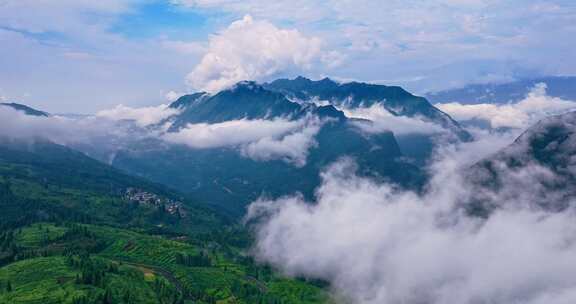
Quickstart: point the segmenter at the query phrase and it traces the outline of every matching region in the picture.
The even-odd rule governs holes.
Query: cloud
[[[134,121],[138,126],[143,127],[159,123],[169,117],[179,113],[178,109],[169,108],[169,105],[163,104],[157,106],[134,108],[120,104],[111,109],[100,111],[96,113],[96,117],[104,118],[116,121],[123,120],[127,120]]]
[[[200,54],[192,55],[193,43],[187,40],[188,36],[178,37],[163,35],[163,24],[158,24],[156,19],[147,19],[151,28],[159,27],[158,36],[149,38],[135,37],[117,31],[116,25],[141,14],[154,1],[118,0],[90,1],[86,0],[37,1],[31,0],[2,0],[0,6],[0,64],[4,72],[0,76],[0,82],[14,102],[39,105],[48,111],[60,113],[91,113],[114,106],[120,103],[133,106],[155,103],[163,97],[163,90],[167,88],[185,89],[182,78],[198,61]],[[132,27],[132,33],[139,34],[148,30],[147,27]],[[174,10],[167,4],[157,3],[159,6],[166,5],[167,9]],[[22,96],[29,91],[32,96]]]
[[[16,139],[30,139],[41,138],[65,145],[76,143],[88,143],[95,138],[100,137],[104,138],[106,137],[110,138],[118,136],[124,136],[126,129],[116,127],[112,123],[91,117],[69,118],[63,116],[53,115],[48,117],[27,115],[20,111],[15,110],[10,107],[4,106],[0,106],[0,121],[2,121],[2,128],[0,128],[0,136]]]
[[[298,167],[305,166],[310,148],[318,146],[315,137],[321,127],[319,123],[315,123],[307,126],[301,130],[287,135],[279,139],[271,137],[266,137],[242,147],[241,153],[247,157],[255,160],[264,161],[280,159],[293,164]]]
[[[356,125],[365,132],[372,133],[379,133],[387,131],[392,131],[395,135],[418,134],[436,134],[445,132],[447,131],[440,126],[416,117],[396,116],[392,114],[381,105],[379,104],[375,104],[369,107],[362,107],[350,109],[344,108],[341,109],[347,117],[354,118],[358,118],[370,120],[370,122],[362,121],[357,122]]]
[[[238,145],[253,142],[266,137],[276,137],[296,129],[301,126],[301,122],[278,119],[274,120],[261,120],[233,120],[220,123],[210,124],[206,123],[190,124],[176,132],[166,133],[163,138],[167,141],[180,144],[184,144],[192,148],[214,148]]]
[[[233,120],[220,123],[210,124],[204,123],[190,124],[178,131],[165,133],[161,138],[167,142],[186,145],[194,149],[204,149],[230,147],[237,148],[239,153],[244,156],[259,161],[266,161],[279,159],[298,166],[305,165],[309,149],[316,145],[315,136],[321,128],[321,122],[312,118],[305,118],[300,120],[288,120],[282,119],[266,120],[262,119],[250,120]]]
[[[181,92],[177,92],[172,90],[170,91],[168,91],[165,95],[165,99],[170,102],[174,102],[175,101],[179,98],[184,95],[186,95],[186,93]]]
[[[147,138],[158,138],[164,131],[164,126],[159,126],[155,128],[143,128],[133,121],[119,121],[102,117],[94,116],[73,115],[69,116],[52,115],[48,117],[27,115],[10,107],[0,106],[0,119],[1,123],[0,138],[23,141],[47,140],[57,144],[64,145],[83,152],[96,159],[110,163],[116,155],[117,151],[131,147],[140,140]]]
[[[244,157],[259,161],[281,160],[299,167],[304,166],[310,149],[316,146],[315,136],[324,123],[315,117],[308,117],[297,120],[276,119],[270,120],[234,120],[212,124],[203,123],[190,124],[175,132],[167,132],[171,121],[165,120],[178,112],[163,105],[153,107],[133,108],[120,105],[112,109],[99,112],[93,116],[81,116],[67,117],[55,115],[47,117],[30,116],[9,107],[0,107],[0,120],[2,124],[0,136],[16,139],[34,139],[41,138],[91,153],[97,153],[93,157],[107,160],[119,150],[126,148],[143,139],[160,139],[167,143],[185,145],[192,149],[232,148]]]
[[[462,121],[478,119],[488,121],[492,128],[508,127],[513,128],[524,128],[532,124],[536,121],[550,115],[565,112],[569,110],[576,109],[576,102],[548,96],[546,90],[547,88],[545,83],[540,83],[533,87],[524,99],[516,103],[500,105],[494,104],[480,104],[468,105],[455,102],[451,103],[441,103],[434,105],[457,120]]]
[[[346,55],[347,63],[336,71],[340,76],[357,78],[365,80],[378,79],[409,79],[415,76],[426,76],[422,81],[410,82],[401,81],[393,83],[406,86],[421,93],[449,88],[489,79],[511,79],[538,74],[574,74],[576,64],[561,59],[569,56],[576,44],[563,38],[576,33],[570,22],[576,15],[575,7],[566,0],[536,1],[529,4],[522,0],[501,1],[483,0],[458,1],[446,0],[434,0],[410,2],[395,0],[382,1],[364,0],[353,1],[343,0],[320,1],[288,0],[269,1],[261,0],[173,0],[172,2],[195,10],[224,12],[236,17],[247,14],[279,24],[295,24],[326,41],[328,47]]]
[[[462,170],[469,170],[469,161],[479,156],[477,149],[482,143],[472,143],[446,148],[444,157],[432,165],[434,176],[426,192],[422,194],[405,191],[356,175],[353,161],[346,159],[334,164],[322,174],[323,184],[317,189],[315,202],[306,202],[298,195],[272,201],[260,200],[250,205],[247,220],[256,221],[256,242],[254,253],[260,260],[270,263],[290,275],[324,279],[330,281],[335,296],[353,303],[432,303],[437,304],[460,303],[571,303],[576,300],[576,214],[572,208],[562,212],[547,212],[533,206],[530,200],[532,187],[517,188],[515,183],[505,185],[506,191],[518,193],[516,204],[504,204],[487,218],[473,217],[465,214],[459,206],[474,190],[461,176]],[[533,174],[519,176],[529,185]],[[491,138],[486,138],[483,144],[491,143]],[[505,199],[515,202],[512,196]]]
[[[16,101],[37,104],[53,112],[74,112],[91,113],[122,102],[127,105],[148,104],[162,97],[164,88],[185,89],[180,79],[196,66],[204,54],[210,54],[202,66],[211,67],[199,72],[203,75],[188,83],[224,85],[213,80],[256,77],[270,78],[277,74],[290,74],[303,71],[311,77],[336,76],[365,80],[388,79],[418,93],[458,86],[483,80],[510,79],[538,74],[575,74],[576,63],[562,59],[569,58],[576,43],[564,37],[574,36],[576,29],[571,25],[576,13],[573,5],[564,0],[538,1],[527,5],[523,0],[501,1],[457,1],[435,0],[406,3],[406,1],[340,0],[323,1],[205,0],[142,1],[125,0],[81,1],[63,0],[59,1],[3,0],[0,12],[0,63],[4,72],[0,77],[1,84],[13,96],[20,96],[25,92],[32,92],[32,97]],[[274,57],[272,68],[258,64],[254,73],[251,66],[243,65],[238,69],[219,66],[223,51],[212,52],[206,37],[246,14],[274,25],[293,28],[310,44],[303,53],[316,54],[310,68],[279,55]],[[193,24],[197,20],[198,26],[179,26],[179,19],[174,21],[175,30],[161,21],[166,13],[176,15]],[[255,38],[255,46],[243,44],[241,49],[253,50],[268,49]],[[317,38],[322,40],[320,53],[315,50]],[[129,26],[136,19],[145,26]],[[284,43],[290,51],[296,44]],[[212,37],[221,36],[226,29]],[[78,96],[82,96],[83,102],[78,102]],[[60,77],[53,77],[56,70]],[[254,58],[244,55],[238,58]]]
[[[8,28],[34,33],[58,32],[79,35],[83,31],[94,31],[105,24],[106,18],[95,18],[98,17],[107,17],[129,11],[134,3],[134,0],[105,0],[101,1],[71,0],[61,0],[56,2],[48,1],[22,0],[6,0],[1,3],[0,17],[2,25]]]
[[[243,80],[260,80],[290,70],[310,70],[314,64],[322,63],[323,58],[330,64],[334,63],[334,58],[338,58],[337,54],[333,52],[324,53],[321,48],[322,44],[320,39],[313,37],[306,37],[297,30],[281,29],[266,21],[258,21],[247,15],[242,19],[234,22],[226,29],[210,38],[208,50],[201,61],[187,77],[187,82],[192,88],[212,92],[217,91]]]

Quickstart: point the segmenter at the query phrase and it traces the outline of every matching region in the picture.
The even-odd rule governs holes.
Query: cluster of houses
[[[134,188],[127,188],[125,192],[124,198],[129,201],[136,202],[141,205],[149,207],[164,208],[169,214],[183,216],[185,215],[181,202],[166,198],[160,196],[140,189]]]

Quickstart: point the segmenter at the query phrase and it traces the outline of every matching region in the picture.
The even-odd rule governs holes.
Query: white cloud
[[[304,166],[310,149],[316,146],[315,136],[324,123],[313,117],[308,117],[298,120],[275,119],[271,120],[234,120],[212,124],[203,123],[191,124],[175,132],[167,132],[172,122],[168,121],[160,125],[165,119],[178,112],[163,105],[156,107],[132,108],[120,105],[113,109],[102,111],[93,116],[79,116],[71,118],[57,115],[46,117],[30,116],[6,106],[0,106],[0,120],[2,124],[0,131],[0,137],[7,137],[17,139],[32,139],[41,138],[82,150],[101,153],[97,157],[114,155],[117,150],[128,147],[133,143],[145,138],[157,138],[172,144],[182,144],[194,149],[233,148],[242,156],[258,161],[281,160],[299,167]]]
[[[524,128],[540,119],[553,114],[558,114],[569,110],[576,109],[576,102],[548,96],[546,92],[546,86],[543,82],[533,88],[524,99],[516,103],[500,105],[494,104],[480,104],[468,105],[455,102],[451,103],[438,104],[434,105],[457,120],[463,121],[475,119],[484,120],[489,122],[492,128],[506,127],[519,128]]]
[[[126,0],[106,0],[100,1],[78,0],[60,0],[56,1],[38,0],[2,0],[0,5],[0,65],[4,73],[0,74],[0,81],[11,97],[19,97],[16,102],[39,105],[48,111],[60,113],[91,113],[123,103],[132,106],[155,103],[163,97],[161,91],[165,88],[179,87],[183,76],[198,62],[199,56],[183,50],[193,47],[174,37],[159,36],[147,38],[135,38],[131,35],[136,32],[146,34],[147,28],[130,29],[128,34],[116,26],[138,14],[142,8],[148,5],[150,1]],[[166,26],[151,21],[149,26]],[[26,92],[31,92],[32,96],[20,97]],[[56,70],[59,77],[53,77]]]
[[[422,92],[449,88],[483,80],[533,76],[535,71],[552,74],[574,74],[576,65],[572,62],[564,60],[576,46],[575,42],[562,38],[573,36],[576,30],[570,23],[576,15],[576,9],[570,1],[561,0],[537,1],[528,4],[523,0],[500,1],[486,0],[453,1],[449,0],[412,1],[392,0],[383,1],[365,0],[331,0],[327,1],[285,0],[272,1],[258,0],[173,0],[172,2],[197,9],[226,12],[233,16],[248,14],[274,22],[294,24],[324,39],[330,47],[346,55],[348,64],[337,70],[339,76],[366,79],[404,79],[419,75],[427,76],[423,81],[397,83]]]
[[[446,132],[443,128],[434,123],[428,122],[418,118],[412,118],[404,116],[394,116],[380,104],[375,104],[369,107],[362,107],[350,109],[344,108],[341,109],[347,117],[354,118],[358,118],[370,120],[371,122],[360,121],[355,124],[364,131],[371,133],[379,133],[385,131],[393,131],[396,135],[417,134],[436,134]]]
[[[302,126],[302,122],[279,119],[273,120],[233,120],[219,123],[211,124],[206,123],[190,124],[176,132],[167,133],[163,137],[166,141],[180,144],[184,144],[192,148],[214,148],[244,144],[252,142],[268,137],[277,137],[297,129]]]
[[[352,161],[345,160],[335,164],[322,175],[323,181],[314,203],[304,202],[300,196],[288,197],[273,201],[260,200],[250,206],[248,219],[260,219],[254,251],[259,259],[271,263],[288,274],[329,280],[337,297],[343,297],[354,303],[432,303],[436,304],[463,303],[569,303],[576,301],[576,241],[576,213],[571,208],[565,212],[547,213],[531,206],[530,197],[532,175],[522,175],[524,188],[517,188],[518,184],[503,185],[508,191],[523,192],[516,204],[503,206],[486,219],[464,215],[458,205],[471,193],[471,189],[460,176],[461,170],[469,169],[469,163],[463,162],[476,153],[477,144],[466,147],[464,159],[448,156],[434,165],[435,175],[426,193],[421,195],[396,189],[356,175]]]
[[[17,139],[30,139],[41,138],[65,145],[77,143],[88,143],[97,138],[108,138],[112,141],[115,138],[120,136],[124,137],[127,130],[120,128],[109,122],[97,119],[93,117],[83,117],[76,119],[53,115],[48,117],[27,115],[23,111],[18,111],[6,106],[0,106],[0,121],[2,121],[2,128],[0,128],[0,136]],[[135,138],[137,133],[134,133]]]
[[[241,153],[247,157],[255,160],[264,161],[280,159],[293,164],[298,167],[305,166],[310,148],[317,146],[315,138],[321,127],[319,123],[306,126],[302,130],[287,135],[278,139],[271,137],[266,137],[242,147]]]
[[[114,108],[100,111],[96,113],[96,117],[104,118],[116,121],[123,120],[128,120],[133,121],[138,125],[142,127],[150,125],[156,124],[169,117],[179,113],[178,109],[169,108],[168,105],[164,104],[157,106],[134,108],[120,104]]]
[[[314,64],[321,63],[323,59],[330,65],[337,64],[339,59],[336,53],[332,52],[323,53],[321,49],[322,44],[320,39],[313,37],[307,37],[296,30],[281,29],[266,21],[258,21],[247,15],[242,19],[234,22],[226,29],[210,38],[208,50],[201,61],[187,77],[187,84],[196,89],[213,92],[232,85],[237,82],[244,80],[260,80],[290,70],[309,70]]]
[[[300,167],[305,164],[309,149],[317,144],[314,138],[322,124],[315,119],[305,118],[297,121],[283,119],[265,120],[261,119],[253,120],[235,120],[212,124],[203,123],[195,124],[190,124],[178,131],[165,133],[162,137],[167,142],[186,145],[194,149],[203,149],[229,147],[238,148],[238,153],[246,157],[259,161],[266,161],[279,159]]]

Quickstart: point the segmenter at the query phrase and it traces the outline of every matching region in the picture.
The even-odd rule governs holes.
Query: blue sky
[[[205,39],[211,29],[207,28],[208,17],[199,12],[175,6],[163,1],[155,1],[137,6],[133,11],[120,15],[118,19],[110,27],[110,32],[122,34],[129,39],[152,39],[159,36],[163,36],[172,39],[183,39],[190,40]]]
[[[565,0],[328,0],[324,1],[294,0],[170,0],[56,0],[52,1],[4,0],[0,5],[0,98],[25,103],[53,112],[70,112],[89,113],[121,104],[136,106],[154,105],[167,102],[166,97],[199,90],[218,90],[242,78],[264,81],[277,77],[291,77],[300,74],[313,78],[328,76],[343,80],[350,79],[400,85],[418,93],[480,82],[498,82],[540,75],[576,75],[576,61],[572,60],[576,30],[576,2]]]

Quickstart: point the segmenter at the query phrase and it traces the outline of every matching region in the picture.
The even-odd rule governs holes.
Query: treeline
[[[16,196],[12,190],[12,184],[10,179],[6,176],[2,176],[0,184],[0,207],[2,211],[0,214],[0,231],[14,229],[30,225],[37,222],[49,222],[58,223],[71,222],[84,223],[88,224],[93,222],[94,218],[91,216],[71,208],[69,208],[40,199],[23,198]]]

